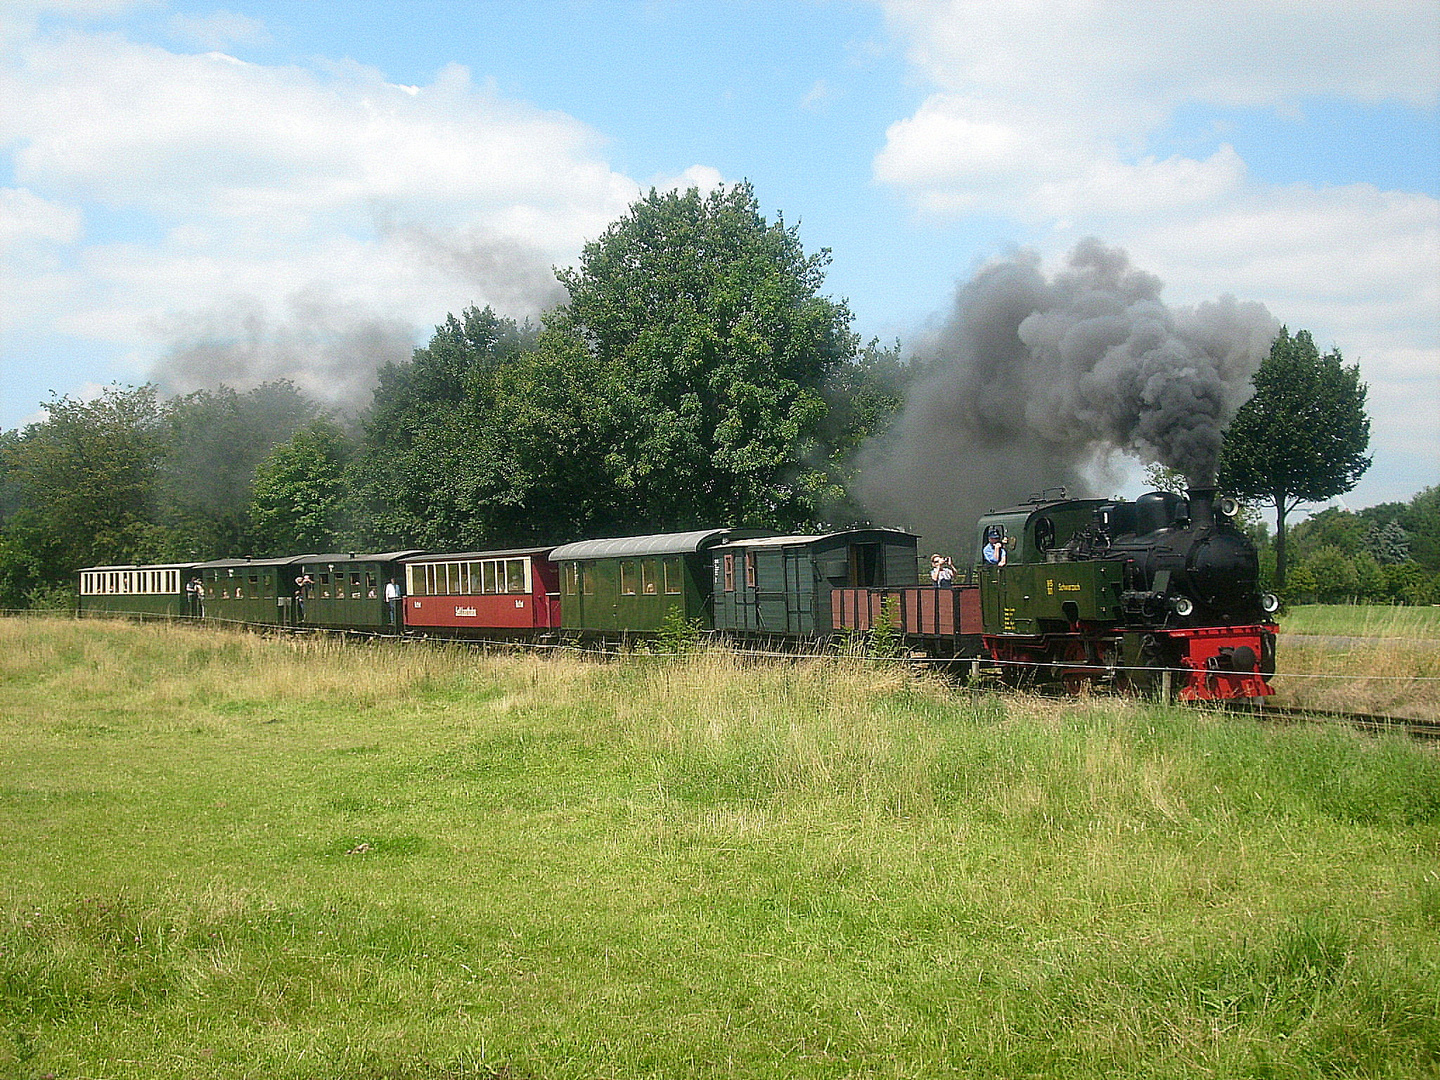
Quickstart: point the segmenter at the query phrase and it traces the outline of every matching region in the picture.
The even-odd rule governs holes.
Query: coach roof
[[[710,529],[689,532],[658,534],[578,542],[555,548],[550,555],[551,561],[580,560],[692,554],[722,541],[732,534],[730,529]]]

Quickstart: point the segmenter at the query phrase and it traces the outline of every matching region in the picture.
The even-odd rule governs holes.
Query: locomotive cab
[[[977,526],[974,565],[983,568],[986,564],[984,548],[991,536],[997,536],[1005,546],[1007,564],[1021,564],[1069,561],[1064,552],[1075,536],[1094,522],[1096,510],[1104,504],[1104,500],[1046,500],[1038,496],[1029,503],[994,511],[980,518]]]

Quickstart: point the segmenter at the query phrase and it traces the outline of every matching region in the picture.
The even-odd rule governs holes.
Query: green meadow
[[[57,619],[0,619],[0,1078],[280,1077],[382,1080],[730,1077],[1410,1077],[1440,1074],[1440,752],[1410,741],[1095,697],[1066,701],[964,694],[910,671],[846,660],[758,662],[718,651],[602,662],[571,654],[489,655],[458,647],[270,638],[205,629]]]
[[[1440,649],[1440,606],[1423,607],[1373,604],[1350,605],[1302,605],[1291,608],[1281,618],[1282,627],[1288,632],[1298,634],[1428,640],[1435,648]]]

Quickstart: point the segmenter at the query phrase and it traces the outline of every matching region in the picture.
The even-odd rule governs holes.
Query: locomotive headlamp
[[[1173,607],[1176,613],[1183,617],[1188,616],[1194,611],[1194,604],[1188,597],[1182,596],[1178,596],[1173,601]]]
[[[1274,614],[1280,608],[1280,600],[1275,594],[1267,593],[1260,598],[1260,605],[1263,611],[1268,614]]]
[[[1228,518],[1233,518],[1238,514],[1240,507],[1238,502],[1234,497],[1226,496],[1219,500],[1218,507],[1222,515]]]

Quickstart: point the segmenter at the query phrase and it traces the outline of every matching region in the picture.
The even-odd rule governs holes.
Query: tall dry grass
[[[1406,718],[1440,719],[1440,643],[1389,637],[1354,637],[1338,638],[1282,633],[1277,642],[1277,670],[1275,703],[1297,707],[1349,711]]]

